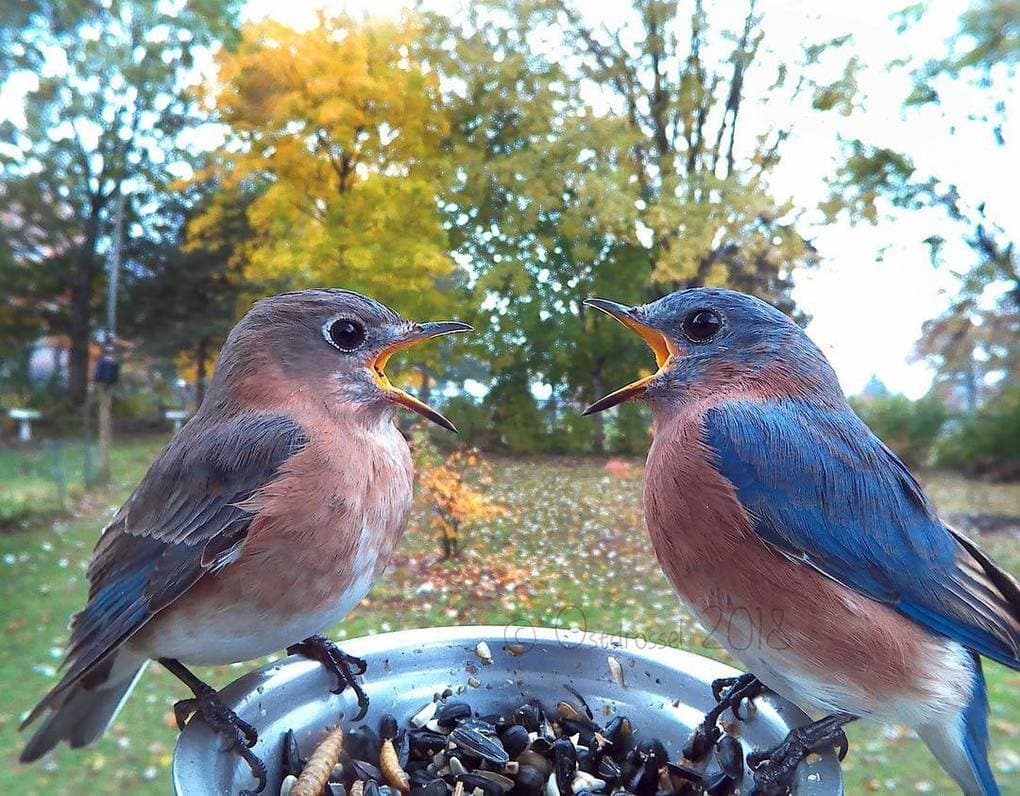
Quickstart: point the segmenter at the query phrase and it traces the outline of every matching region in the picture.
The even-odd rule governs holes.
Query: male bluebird
[[[794,732],[774,750],[749,756],[759,792],[770,793],[786,787],[798,762],[812,749],[846,741],[840,726],[860,716],[912,726],[967,795],[999,793],[988,762],[987,698],[980,655],[1020,670],[1020,586],[976,545],[944,523],[905,466],[851,410],[824,355],[784,313],[751,296],[722,289],[690,289],[635,308],[595,298],[587,302],[642,335],[656,355],[658,371],[593,403],[588,414],[640,396],[650,402],[657,423],[648,457],[644,493],[647,524],[659,560],[671,583],[705,628],[752,672],[731,685],[723,706],[735,706],[761,683],[786,697],[832,715]],[[720,732],[714,723],[721,709],[712,712],[687,749],[697,757]]]
[[[49,713],[22,753],[22,762],[35,760],[63,740],[79,748],[103,734],[150,659],[157,660],[192,689],[195,697],[174,706],[179,725],[195,712],[230,738],[264,788],[266,768],[251,751],[256,731],[233,714],[184,664],[215,665],[258,658],[283,647],[319,660],[337,676],[339,688],[353,686],[363,715],[367,701],[350,667],[365,663],[345,654],[318,633],[345,618],[383,570],[406,525],[412,499],[413,470],[408,446],[392,421],[394,405],[403,405],[453,431],[448,419],[390,383],[383,370],[392,353],[429,338],[471,329],[461,322],[411,323],[371,298],[343,289],[312,289],[260,300],[232,331],[223,347],[209,391],[197,413],[164,449],[98,541],[88,570],[89,600],[73,620],[63,678],[28,716],[22,727]]]

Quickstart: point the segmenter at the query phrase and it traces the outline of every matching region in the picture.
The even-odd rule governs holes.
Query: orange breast
[[[932,654],[941,654],[942,647],[921,627],[892,609],[837,583],[806,564],[793,561],[763,541],[754,532],[731,484],[713,467],[711,453],[702,442],[700,421],[694,417],[660,428],[649,454],[645,488],[646,521],[657,556],[671,583],[714,638],[753,670],[757,664],[796,670],[796,677],[843,682],[862,700],[878,704],[894,692],[910,694],[926,687],[925,663]]]

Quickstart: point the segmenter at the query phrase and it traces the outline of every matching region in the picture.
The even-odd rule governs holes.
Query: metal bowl
[[[383,713],[392,713],[404,723],[443,689],[465,690],[464,697],[479,713],[496,713],[536,696],[549,707],[568,696],[565,683],[580,691],[596,714],[626,713],[644,737],[660,737],[674,761],[688,736],[713,703],[709,685],[713,679],[735,675],[737,671],[713,660],[644,641],[575,631],[524,627],[467,626],[402,631],[344,641],[342,649],[369,662],[364,687],[372,702],[365,721],[375,726]],[[358,707],[349,690],[337,696],[329,693],[335,682],[317,662],[293,656],[240,677],[221,692],[226,702],[245,720],[256,726],[260,737],[253,751],[268,764],[267,796],[280,793],[283,735],[293,728],[302,748],[311,751],[326,726],[350,722]],[[222,752],[223,740],[199,720],[192,720],[178,739],[173,762],[173,788],[178,796],[236,792],[254,785],[247,765],[234,754]],[[756,699],[756,709],[738,730],[746,752],[776,745],[792,728],[808,722],[809,717],[792,704],[772,694]],[[843,793],[841,769],[832,750],[799,768],[793,793],[826,796]],[[621,688],[611,673],[607,657],[614,656],[622,666],[624,684]],[[479,658],[475,648],[484,640],[493,658],[488,664]],[[740,793],[750,791],[750,777],[745,775]]]

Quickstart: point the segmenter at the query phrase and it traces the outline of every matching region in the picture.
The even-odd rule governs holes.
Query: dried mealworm
[[[410,791],[409,775],[401,768],[396,750],[391,739],[388,738],[382,741],[379,756],[380,768],[387,783],[405,795]]]
[[[330,730],[314,750],[291,792],[291,796],[319,796],[322,792],[334,767],[339,760],[343,741],[343,731],[339,726]]]

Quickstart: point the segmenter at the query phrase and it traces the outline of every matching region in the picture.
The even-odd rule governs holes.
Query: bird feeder
[[[360,726],[379,727],[381,717],[390,713],[404,729],[414,727],[435,714],[434,696],[446,692],[471,705],[476,716],[500,714],[525,701],[537,699],[551,712],[560,700],[581,694],[597,723],[609,723],[614,716],[627,716],[643,736],[661,739],[670,764],[680,760],[683,745],[706,712],[714,706],[711,681],[740,673],[716,661],[646,641],[547,628],[470,626],[402,631],[343,641],[344,651],[368,661],[364,687],[371,701],[366,718],[352,721],[359,708],[350,688],[338,695],[330,693],[336,682],[318,662],[294,656],[249,673],[225,688],[220,694],[239,717],[255,726],[259,737],[253,750],[268,766],[267,796],[280,794],[288,742],[295,742],[306,756],[339,724],[348,731]],[[173,761],[173,791],[179,796],[197,793],[234,793],[254,785],[248,766],[238,756],[223,752],[224,741],[200,719],[192,719],[179,738]],[[809,717],[793,704],[766,692],[734,724],[733,734],[744,753],[777,745],[792,728],[809,723]],[[829,750],[800,764],[791,789],[799,796],[829,796],[843,793],[841,769],[835,753]],[[750,771],[744,771],[736,792],[749,793],[754,783]],[[703,770],[720,769],[714,754],[696,766]]]

